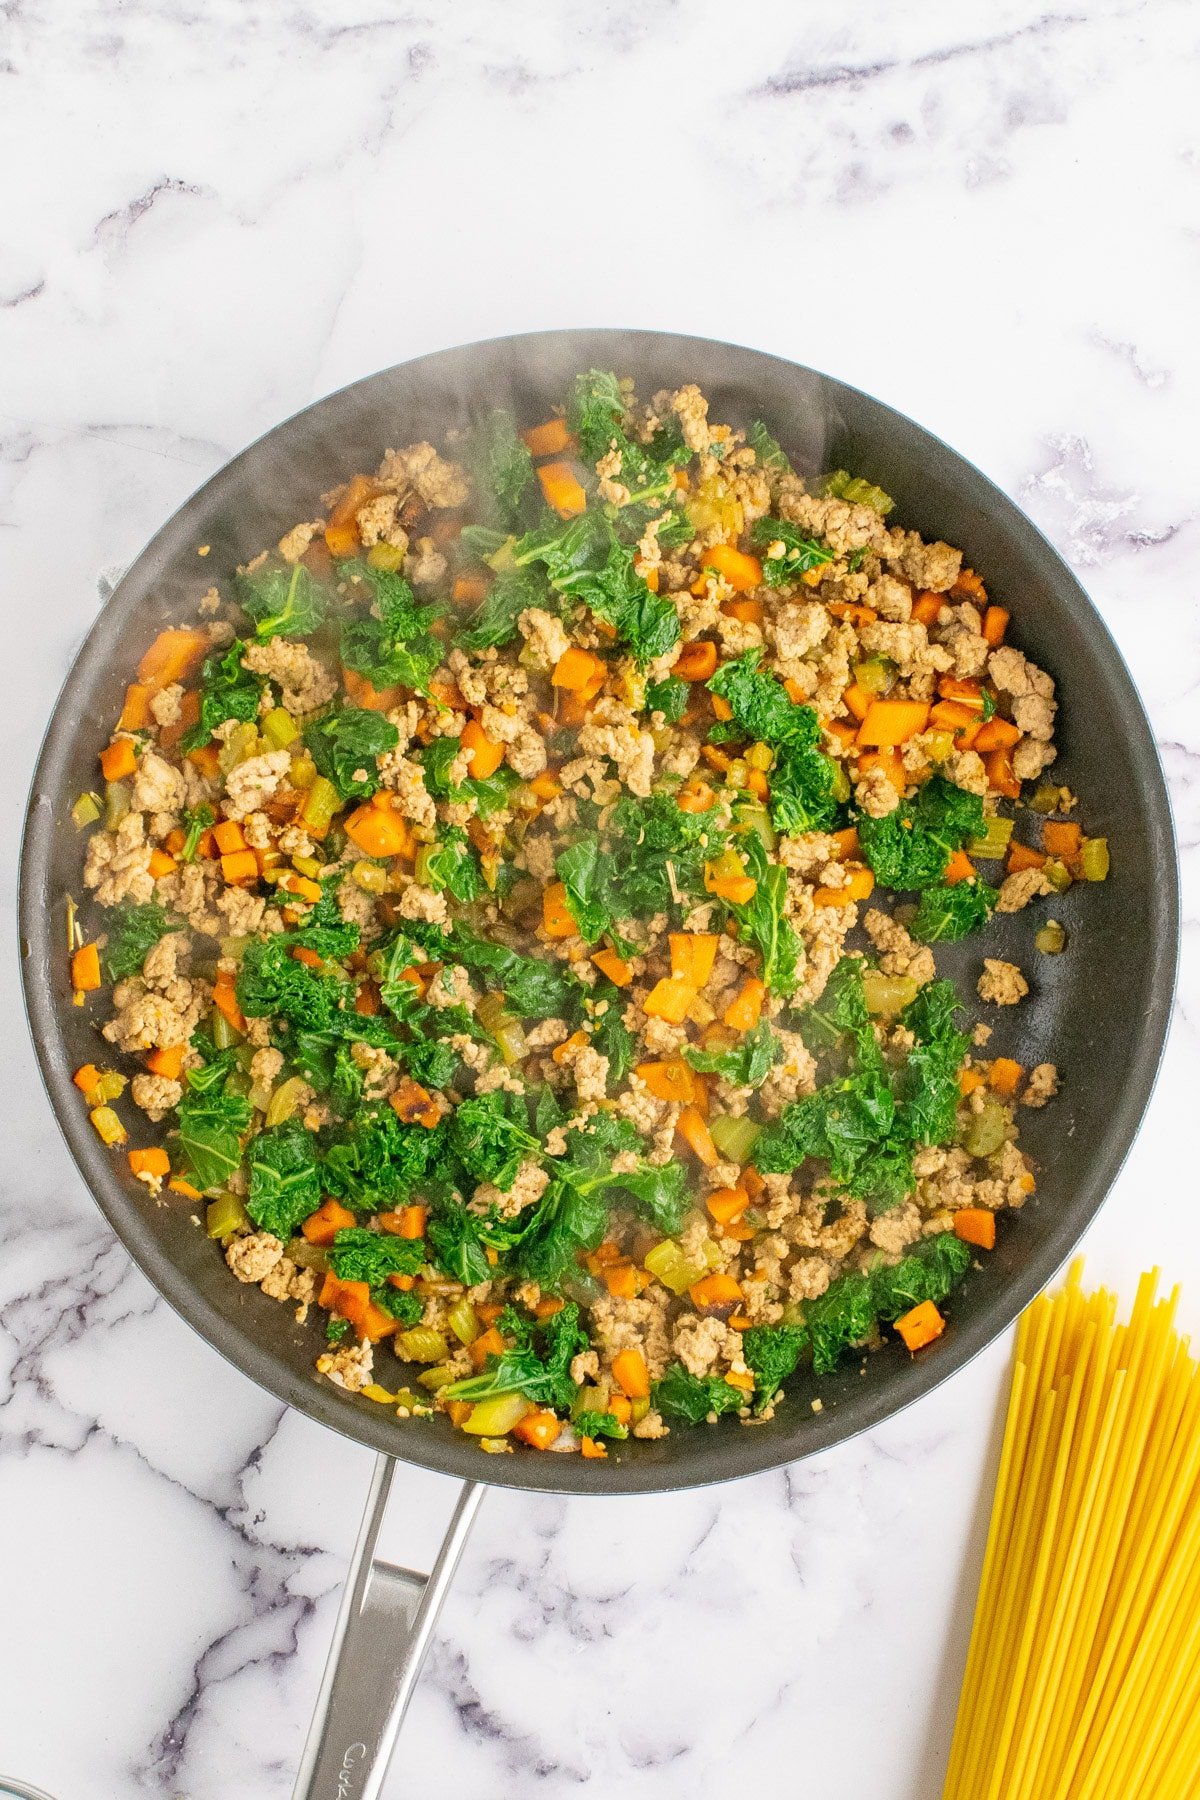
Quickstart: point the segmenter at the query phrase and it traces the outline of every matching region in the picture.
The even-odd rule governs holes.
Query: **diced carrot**
[[[981,714],[984,705],[982,687],[978,681],[968,680],[943,674],[938,683],[939,698],[968,707],[976,714]]]
[[[867,899],[874,888],[874,874],[867,866],[846,864],[846,868],[850,878],[847,884],[840,888],[819,887],[814,890],[813,899],[814,905],[822,907],[841,906]]]
[[[740,1185],[746,1192],[750,1200],[757,1198],[765,1189],[765,1183],[762,1177],[752,1165],[746,1165],[741,1172]]]
[[[994,1093],[1003,1098],[1010,1098],[1014,1096],[1024,1073],[1023,1065],[1008,1057],[997,1057],[991,1063],[988,1074],[989,1085]]]
[[[505,1340],[495,1326],[490,1326],[487,1330],[474,1340],[468,1347],[470,1358],[476,1368],[482,1368],[489,1356],[501,1356],[505,1348]]]
[[[256,880],[259,873],[257,859],[251,849],[221,856],[222,873],[227,884],[233,885]]]
[[[690,982],[673,975],[659,981],[646,997],[643,1006],[647,1016],[656,1017],[673,1024],[682,1024],[697,996],[697,990]]]
[[[902,795],[907,783],[907,778],[899,751],[895,748],[863,751],[856,760],[856,775],[860,780],[872,770],[878,770]]]
[[[170,1080],[177,1080],[181,1072],[187,1047],[181,1044],[152,1050],[146,1057],[146,1066],[149,1071]]]
[[[713,1309],[733,1305],[742,1298],[742,1286],[731,1276],[722,1272],[713,1272],[703,1277],[690,1287],[689,1292],[693,1305],[699,1309]]]
[[[218,751],[215,745],[207,744],[186,753],[186,759],[196,767],[207,780],[214,783],[220,779],[221,771]]]
[[[870,606],[857,602],[833,602],[826,605],[830,614],[842,621],[849,621],[859,627],[875,622],[878,617],[877,612]],[[812,570],[805,573],[801,578],[813,585],[809,578],[813,575],[818,575],[818,571]]]
[[[957,750],[962,751],[975,747],[978,736],[983,727],[983,721],[974,718],[970,724],[958,727],[954,735],[954,745]]]
[[[76,950],[71,961],[71,975],[73,988],[77,992],[87,992],[99,989],[102,981],[99,953],[95,943],[89,943]]]
[[[636,1298],[640,1292],[643,1284],[639,1270],[632,1262],[624,1260],[605,1268],[603,1276],[608,1293],[613,1297],[627,1299]]]
[[[960,571],[953,584],[951,591],[956,597],[966,596],[979,603],[986,603],[987,595],[983,581],[973,569],[964,567]]]
[[[1010,874],[1030,869],[1040,869],[1044,867],[1047,858],[1045,853],[1014,840],[1010,842],[1006,864],[1006,872]]]
[[[119,781],[130,777],[135,773],[137,765],[134,741],[126,736],[114,740],[100,755],[100,766],[106,781]]]
[[[343,684],[347,695],[354,705],[368,711],[389,712],[399,703],[403,691],[399,684],[378,690],[365,676],[345,666],[342,671]]]
[[[608,1404],[608,1410],[619,1423],[628,1425],[632,1418],[632,1404],[630,1400],[625,1394],[617,1393],[610,1393]]]
[[[622,988],[628,986],[632,979],[632,970],[630,964],[609,947],[592,954],[591,961],[605,976],[617,986]]]
[[[296,946],[292,952],[293,959],[310,969],[317,970],[321,969],[323,965],[323,959],[318,951],[308,946]]]
[[[573,441],[564,418],[552,418],[542,424],[532,427],[521,433],[524,443],[534,457],[561,455],[572,447]]]
[[[715,718],[721,722],[730,722],[733,717],[733,710],[728,701],[718,694],[714,693],[710,695],[711,708]]]
[[[969,706],[957,701],[941,700],[932,707],[929,715],[931,724],[937,727],[954,731],[959,731],[967,727],[976,727],[979,723],[977,711]]]
[[[175,1175],[167,1183],[168,1189],[184,1196],[192,1200],[198,1200],[203,1197],[202,1191],[180,1176]]]
[[[677,1122],[677,1130],[688,1147],[704,1167],[715,1167],[721,1159],[706,1123],[695,1105],[685,1105]]]
[[[684,646],[671,671],[672,675],[689,682],[707,681],[715,674],[718,662],[717,644],[708,640],[696,640]]]
[[[981,754],[1000,749],[1007,749],[1016,745],[1021,735],[1019,728],[1012,722],[997,715],[981,723],[973,745]]]
[[[614,1355],[612,1366],[613,1377],[629,1399],[648,1398],[650,1393],[650,1379],[646,1362],[640,1348],[627,1348]]]
[[[1043,828],[1043,845],[1048,854],[1068,863],[1076,862],[1080,854],[1082,842],[1082,829],[1077,823],[1047,821]]]
[[[143,1174],[162,1179],[170,1174],[170,1162],[166,1150],[158,1146],[141,1149],[134,1149],[127,1152],[130,1170],[136,1177]]]
[[[352,1228],[355,1222],[355,1214],[331,1196],[325,1200],[320,1207],[301,1222],[300,1232],[308,1242],[317,1246],[328,1247],[334,1243],[338,1230]]]
[[[222,820],[213,827],[213,837],[219,851],[223,854],[237,852],[248,847],[241,824],[231,820]]]
[[[959,1074],[958,1082],[960,1094],[964,1098],[986,1085],[986,1078],[984,1073],[976,1067],[968,1067],[961,1070]]]
[[[161,849],[157,848],[151,852],[148,868],[150,876],[156,880],[162,879],[174,872],[177,867],[176,858]]]
[[[604,1444],[587,1436],[583,1436],[580,1440],[580,1452],[583,1457],[589,1459],[607,1459],[607,1449]]]
[[[748,770],[746,777],[746,791],[753,795],[758,799],[764,801],[769,797],[769,785],[765,772],[753,767]]]
[[[719,877],[709,880],[706,875],[705,888],[716,897],[734,906],[747,905],[753,899],[757,889],[757,879],[749,876],[737,876]]]
[[[743,1187],[717,1189],[706,1196],[705,1204],[714,1221],[724,1226],[734,1222],[740,1218],[749,1204],[749,1197]]]
[[[371,499],[375,497],[377,491],[375,483],[363,474],[354,474],[330,513],[329,523],[334,526],[343,526],[353,523],[359,510]]]
[[[656,566],[645,569],[639,562],[635,566],[651,592],[658,593],[660,581],[660,569]]]
[[[763,580],[762,564],[756,556],[739,550],[731,543],[722,543],[711,547],[704,551],[701,559],[702,567],[713,569],[737,592],[747,592],[761,585]]]
[[[963,1208],[954,1214],[953,1227],[955,1234],[963,1241],[987,1250],[994,1249],[996,1238],[996,1220],[994,1212],[984,1208]]]
[[[833,846],[833,856],[840,861],[851,861],[858,857],[860,849],[857,827],[851,826],[830,834],[830,839]]]
[[[543,464],[538,468],[537,473],[546,502],[564,518],[575,516],[586,510],[586,494],[569,463],[556,461]]]
[[[93,1064],[88,1063],[77,1069],[72,1078],[74,1085],[82,1092],[86,1094],[96,1087],[101,1078],[100,1070]]]
[[[942,607],[946,602],[944,595],[925,590],[918,593],[914,598],[911,616],[913,620],[927,627],[937,622]]]
[[[416,852],[416,845],[409,823],[398,813],[368,804],[360,807],[345,820],[346,836],[366,855],[377,860],[398,856],[412,860]]]
[[[697,990],[703,988],[711,977],[720,940],[717,933],[683,932],[668,934],[672,975],[688,982]]]
[[[825,730],[838,740],[839,744],[846,750],[857,744],[857,724],[843,719],[825,720],[824,725]]]
[[[570,646],[558,659],[551,676],[552,686],[575,692],[586,688],[598,674],[603,678],[606,673],[606,666],[602,659],[590,651]]]
[[[977,872],[974,865],[964,851],[960,849],[952,853],[941,879],[946,885],[955,885],[974,878]]]
[[[239,1032],[244,1032],[246,1021],[237,999],[234,978],[227,971],[219,971],[214,984],[212,994],[213,1004],[232,1027]]]
[[[535,1410],[527,1414],[511,1428],[511,1435],[537,1450],[548,1450],[560,1435],[563,1428],[562,1421],[550,1410]]]
[[[805,690],[798,681],[791,677],[786,677],[783,683],[786,692],[791,700],[797,704],[803,704],[807,697]]]
[[[925,1300],[895,1321],[895,1328],[910,1351],[914,1353],[939,1337],[945,1329],[945,1321],[933,1302]]]
[[[549,802],[562,793],[562,785],[549,770],[543,771],[533,778],[529,785],[535,796],[543,802]]]
[[[418,1124],[428,1129],[435,1128],[442,1115],[427,1089],[410,1077],[404,1076],[389,1097],[389,1102],[399,1119],[405,1124]]]
[[[724,1024],[732,1030],[745,1033],[758,1024],[766,992],[765,984],[756,977],[749,977],[744,982],[738,994],[725,1010],[723,1017]]]
[[[323,891],[319,883],[311,880],[292,870],[285,869],[280,873],[277,885],[282,892],[294,895],[312,904],[316,904],[321,900]],[[264,852],[255,851],[260,867],[264,866],[263,862]]]
[[[754,597],[741,597],[725,601],[721,607],[725,616],[742,622],[761,625],[766,615],[762,602]]]
[[[872,703],[871,694],[857,683],[853,683],[844,690],[842,698],[844,706],[860,724],[865,720]]]
[[[1016,799],[1020,797],[1021,784],[1013,769],[1011,753],[1007,748],[997,748],[985,756],[985,768],[990,788],[1003,796]]]
[[[477,575],[460,575],[455,578],[451,593],[452,600],[458,603],[476,603],[483,600],[488,591],[489,585],[487,578]]]
[[[138,680],[154,689],[159,689],[185,681],[209,652],[211,645],[207,633],[196,629],[164,629],[147,649],[138,666]]]
[[[461,1427],[470,1416],[474,1408],[474,1402],[457,1400],[446,1403],[446,1410],[452,1424],[457,1427]]]
[[[982,634],[986,642],[993,647],[997,647],[1003,642],[1010,616],[1007,610],[998,606],[989,606],[984,616],[982,626]]]
[[[700,813],[710,810],[715,801],[715,792],[708,783],[693,775],[680,790],[676,801],[681,811],[692,813]]]
[[[696,1098],[696,1082],[694,1073],[688,1064],[678,1057],[658,1061],[646,1061],[636,1065],[636,1073],[654,1097],[670,1103],[693,1104]]]
[[[582,1030],[578,1030],[554,1047],[551,1053],[552,1060],[559,1065],[563,1064],[577,1051],[585,1047],[588,1041],[586,1034]]]
[[[504,744],[492,742],[476,719],[470,719],[464,727],[460,740],[463,751],[467,753],[471,777],[475,779],[485,780],[495,773],[504,758]]]
[[[872,700],[860,727],[857,740],[861,746],[874,748],[895,746],[904,743],[925,729],[929,722],[930,708],[927,703],[911,701]]]
[[[549,885],[543,892],[543,926],[547,936],[554,938],[567,938],[577,934],[578,927],[567,905],[565,885],[560,881]]]
[[[543,1295],[533,1307],[534,1315],[540,1319],[545,1319],[553,1316],[562,1309],[566,1303],[562,1298],[550,1295]]]
[[[153,691],[149,685],[134,683],[127,687],[121,713],[117,723],[117,729],[123,731],[136,731],[146,729],[152,720],[149,703]]]
[[[425,1236],[430,1208],[422,1204],[411,1204],[399,1209],[399,1230],[397,1235],[407,1240],[418,1240]]]
[[[173,857],[177,857],[186,845],[186,836],[182,829],[176,828],[169,832],[163,842],[163,849]]]

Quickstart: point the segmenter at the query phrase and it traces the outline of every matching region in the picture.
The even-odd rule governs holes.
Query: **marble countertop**
[[[1152,1260],[1192,1279],[1184,1310],[1200,1326],[1191,1124],[1200,1074],[1197,843],[1200,838],[1200,622],[1192,584],[1197,545],[1197,12],[1182,0],[1107,0],[1047,13],[1028,0],[893,5],[584,3],[207,0],[19,0],[0,8],[0,164],[6,175],[0,278],[0,564],[8,647],[0,679],[4,841],[15,844],[30,768],[59,684],[98,603],[97,587],[213,469],[279,418],[363,372],[445,344],[526,328],[627,322],[748,342],[827,369],[911,413],[973,459],[1032,514],[1082,576],[1127,656],[1151,714],[1173,790],[1185,873],[1183,981],[1164,1072],[1139,1142],[1086,1244],[1090,1271],[1124,1287]],[[924,1800],[938,1792],[977,1568],[1006,1355],[1003,1344],[891,1424],[821,1458],[722,1489],[606,1503],[489,1495],[406,1724],[387,1794],[686,1796],[781,1789]],[[368,1455],[281,1408],[206,1349],[132,1269],[88,1198],[53,1125],[26,1039],[16,981],[13,854],[2,865],[4,1171],[0,1207],[0,1532],[5,1552],[0,1767],[69,1800],[275,1800],[289,1793],[369,1472]],[[454,1494],[443,1479],[403,1473],[388,1548],[405,1561],[428,1553]]]

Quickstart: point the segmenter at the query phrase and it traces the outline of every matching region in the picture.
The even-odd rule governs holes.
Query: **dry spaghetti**
[[[1062,1290],[1031,1305],[1020,1324],[997,1487],[943,1800],[1196,1800],[1200,1793],[1200,1370],[1173,1324],[1178,1295],[1157,1299],[1157,1272],[1142,1277],[1128,1325],[1117,1324],[1114,1295],[1082,1293],[1078,1263]]]

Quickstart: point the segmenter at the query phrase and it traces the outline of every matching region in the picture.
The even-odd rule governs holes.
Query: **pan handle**
[[[440,1609],[451,1582],[484,1491],[481,1483],[465,1482],[432,1571],[426,1576],[374,1559],[374,1550],[386,1510],[395,1468],[393,1458],[378,1456],[363,1519],[347,1575],[328,1659],[293,1793],[293,1800],[378,1800],[398,1731],[419,1675]]]

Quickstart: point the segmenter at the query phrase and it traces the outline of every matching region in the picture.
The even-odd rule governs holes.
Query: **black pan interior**
[[[1025,516],[970,464],[917,425],[861,392],[806,368],[748,349],[662,333],[555,332],[486,342],[403,363],[334,394],[271,431],[215,476],[162,528],[121,582],[86,641],[56,707],[34,778],[23,849],[20,895],[23,971],[31,1029],[51,1102],[83,1178],[132,1256],[175,1308],[223,1355],[282,1400],[362,1443],[437,1470],[513,1486],[583,1493],[641,1492],[707,1483],[790,1462],[836,1443],[898,1411],[961,1367],[1010,1322],[1067,1256],[1099,1206],[1133,1139],[1157,1072],[1173,991],[1178,938],[1176,858],[1166,791],[1148,724],[1121,656],[1074,576]],[[1054,774],[1080,794],[1088,833],[1108,836],[1114,873],[1108,883],[1075,889],[1052,906],[1072,937],[1067,955],[1034,958],[1032,912],[996,921],[987,944],[1035,975],[1034,993],[998,1024],[992,1048],[1029,1064],[1055,1060],[1066,1083],[1056,1104],[1022,1116],[1023,1140],[1040,1166],[1037,1198],[1003,1224],[997,1249],[959,1292],[945,1337],[914,1360],[894,1341],[873,1357],[865,1380],[855,1360],[820,1383],[821,1413],[808,1404],[819,1386],[800,1382],[770,1424],[677,1430],[660,1442],[627,1445],[604,1462],[533,1453],[487,1459],[446,1421],[397,1421],[387,1409],[346,1395],[314,1374],[320,1325],[296,1326],[289,1309],[234,1281],[182,1201],[155,1205],[92,1133],[70,1072],[96,1054],[91,1012],[71,1007],[65,955],[64,896],[81,893],[81,844],[67,814],[79,791],[90,787],[131,667],[159,627],[191,617],[203,589],[318,509],[321,492],[377,461],[383,448],[442,435],[501,402],[531,422],[560,400],[577,370],[597,364],[634,377],[642,395],[694,379],[710,398],[712,417],[741,425],[763,416],[805,473],[842,465],[877,482],[897,499],[893,520],[963,548],[995,599],[1013,612],[1012,638],[1059,682],[1059,758]],[[971,993],[981,950],[961,945],[939,962]]]

